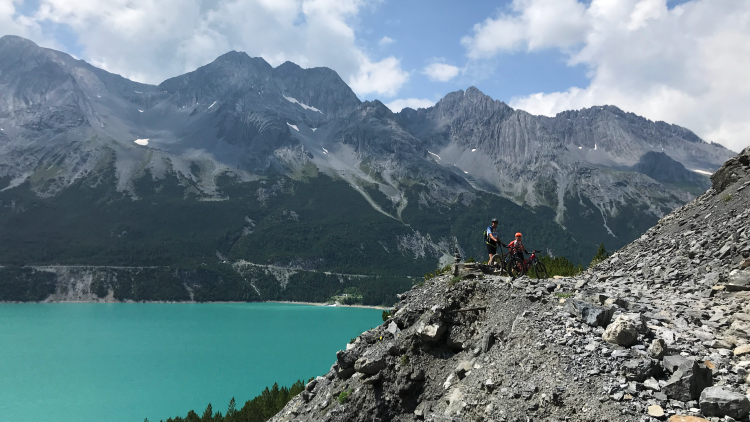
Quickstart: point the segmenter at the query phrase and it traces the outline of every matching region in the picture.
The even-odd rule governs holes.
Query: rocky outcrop
[[[721,169],[712,175],[711,178],[713,185],[713,189],[717,192],[722,192],[729,186],[750,174],[750,147],[743,150],[738,156],[731,158],[723,165]]]
[[[296,397],[272,420],[277,421],[462,421],[485,420],[520,421],[535,420],[616,421],[727,421],[746,418],[750,407],[747,396],[750,346],[750,293],[742,289],[750,261],[750,181],[750,174],[744,173],[720,193],[713,189],[665,218],[636,241],[613,254],[609,259],[577,276],[544,281],[524,277],[514,281],[488,273],[458,280],[451,275],[437,277],[401,296],[393,317],[386,323],[359,336],[347,351],[361,363],[377,358],[377,370],[361,371],[346,379],[337,376],[336,365],[314,386],[314,396]],[[344,400],[336,400],[344,390],[349,393]]]

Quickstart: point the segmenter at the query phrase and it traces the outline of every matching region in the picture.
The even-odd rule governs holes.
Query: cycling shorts
[[[488,254],[495,255],[497,251],[497,246],[489,245],[491,244],[486,244]]]

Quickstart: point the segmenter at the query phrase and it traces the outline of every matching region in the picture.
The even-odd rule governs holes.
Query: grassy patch
[[[344,390],[339,394],[338,399],[337,399],[340,404],[343,405],[347,402],[352,392],[352,390]]]

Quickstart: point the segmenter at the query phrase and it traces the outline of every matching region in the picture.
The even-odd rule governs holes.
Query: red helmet
[[[522,234],[519,232],[518,231],[515,235],[515,237],[522,237]]]

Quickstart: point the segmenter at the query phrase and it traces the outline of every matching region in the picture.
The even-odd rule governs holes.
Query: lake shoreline
[[[78,301],[64,300],[45,300],[43,301],[0,301],[0,304],[17,304],[34,303],[43,304],[47,303],[52,304],[77,303],[99,303],[103,304],[120,303],[149,303],[172,304],[221,304],[264,303],[271,303],[301,305],[327,307],[357,308],[383,310],[387,310],[392,308],[379,306],[359,305],[349,305],[339,304],[333,305],[326,303],[291,301],[257,301],[253,302],[239,301],[209,301],[205,302],[187,301],[137,301],[127,300],[123,301],[113,300],[82,300]]]
[[[385,310],[391,309],[391,308],[379,306],[359,305],[347,305],[341,304],[331,305],[327,303],[306,302],[290,301],[265,301],[265,303],[295,304],[298,305],[319,306],[330,307],[360,308],[368,309]]]

